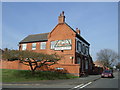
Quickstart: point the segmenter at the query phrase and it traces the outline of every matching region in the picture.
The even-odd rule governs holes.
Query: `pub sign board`
[[[57,40],[54,47],[54,50],[71,50],[72,48],[72,43],[71,39],[68,39],[64,40]]]

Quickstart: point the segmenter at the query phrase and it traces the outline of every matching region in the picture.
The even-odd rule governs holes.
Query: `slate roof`
[[[86,43],[86,44],[91,45],[80,35],[72,28],[66,23],[65,24],[71,28],[76,34],[76,36]]]
[[[49,39],[47,37],[49,33],[44,33],[40,34],[37,34],[29,35],[21,41],[18,43],[25,43],[34,42],[43,41],[47,41]]]

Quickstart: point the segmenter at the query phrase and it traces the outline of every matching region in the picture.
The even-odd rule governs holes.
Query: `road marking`
[[[81,84],[79,85],[78,85],[68,90],[73,90],[85,84]]]
[[[81,84],[79,85],[78,85],[72,88],[77,88],[85,84]]]
[[[83,88],[87,86],[93,82],[90,82],[86,84],[79,88]]]
[[[90,82],[84,85],[85,84],[82,84],[78,85],[68,90],[80,89],[81,89],[92,83],[93,82]]]

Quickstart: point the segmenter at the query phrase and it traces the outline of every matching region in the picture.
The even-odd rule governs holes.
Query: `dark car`
[[[104,70],[101,75],[102,79],[104,77],[108,77],[113,78],[114,77],[113,74],[112,70]]]

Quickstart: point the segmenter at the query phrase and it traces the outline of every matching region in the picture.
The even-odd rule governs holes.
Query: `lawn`
[[[41,71],[36,71],[34,75],[30,72],[32,71],[26,70],[16,70],[6,69],[1,69],[0,72],[2,70],[2,82],[22,82],[33,81],[48,80],[64,79],[78,78],[79,77],[68,74],[64,74],[56,72],[44,71],[45,72]]]

